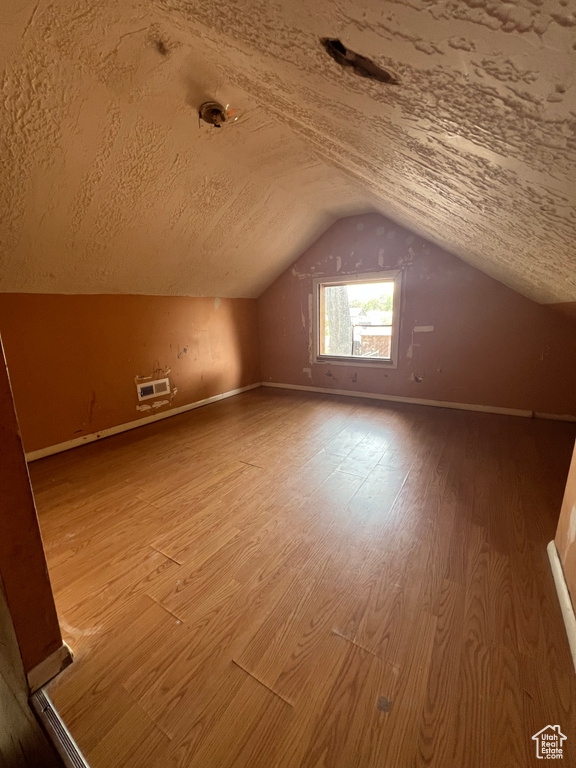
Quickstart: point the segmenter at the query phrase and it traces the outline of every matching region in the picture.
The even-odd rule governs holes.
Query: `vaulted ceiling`
[[[0,119],[0,291],[256,296],[336,217],[377,209],[540,303],[576,301],[576,14],[572,0],[517,0],[513,4],[491,0],[279,0],[157,0],[122,2],[83,0],[4,0],[0,13],[0,53],[2,104]],[[359,76],[330,57],[319,41],[327,35],[392,72],[399,83],[388,84]],[[198,106],[208,98],[234,106],[240,119],[216,129],[198,121]]]

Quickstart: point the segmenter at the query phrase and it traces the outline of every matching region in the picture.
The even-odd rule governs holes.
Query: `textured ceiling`
[[[335,217],[377,209],[541,303],[576,301],[576,7],[571,0],[398,0],[392,1],[306,0],[216,0],[124,2],[4,0],[0,14],[0,59],[3,110],[0,116],[0,291],[85,292],[257,296]],[[329,57],[318,38],[339,37],[345,45],[391,71],[400,82],[394,86],[361,78]],[[239,122],[219,129],[198,125],[197,106],[210,97],[238,108]]]

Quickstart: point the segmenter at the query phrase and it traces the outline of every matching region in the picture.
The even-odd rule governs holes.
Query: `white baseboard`
[[[576,422],[576,416],[566,415],[547,414],[525,410],[482,405],[433,400],[328,388],[272,382],[258,382],[173,409],[115,426],[68,441],[27,453],[25,459],[29,462],[58,453],[92,442],[191,410],[262,386],[266,387],[313,392],[324,394],[364,398],[386,401],[479,412],[518,416],[528,418],[537,418],[571,422]]]
[[[32,669],[27,675],[28,683],[31,693],[35,692],[72,663],[73,657],[70,649],[65,642],[63,645]]]
[[[534,415],[532,411],[499,407],[423,399],[391,395],[360,392],[346,390],[269,382],[262,382],[262,386],[268,387],[315,392],[325,394],[329,394],[372,399],[395,402],[453,409],[519,416],[530,418]]]
[[[158,413],[126,423],[115,426],[71,440],[27,453],[25,459],[29,462],[58,453],[92,442],[174,416],[199,407],[260,387],[262,383],[258,382],[253,384],[232,390],[198,401],[191,403],[166,411]]]
[[[547,549],[563,618],[570,648],[575,672],[576,670],[576,617],[559,555],[554,541],[551,541],[548,545]]]

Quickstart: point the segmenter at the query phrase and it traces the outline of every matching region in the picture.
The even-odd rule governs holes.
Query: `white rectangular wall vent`
[[[165,378],[159,380],[139,383],[137,384],[138,400],[140,401],[156,397],[157,396],[168,393],[170,390],[170,385],[169,378]]]

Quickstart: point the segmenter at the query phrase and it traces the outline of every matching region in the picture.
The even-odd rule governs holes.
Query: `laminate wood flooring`
[[[566,737],[564,765],[576,765],[576,683],[545,547],[554,535],[576,429],[569,424],[261,388],[161,422],[33,463],[30,468],[53,586],[64,634],[75,654],[75,663],[50,684],[49,694],[93,768],[513,768],[538,765],[532,735],[548,724],[559,724]]]

